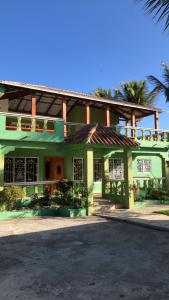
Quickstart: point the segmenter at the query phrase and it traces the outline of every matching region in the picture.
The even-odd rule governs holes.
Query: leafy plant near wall
[[[147,196],[146,197],[147,199],[158,200],[165,201],[169,201],[169,190],[167,190],[160,188],[156,189],[158,188],[149,188],[147,192]]]
[[[11,210],[16,202],[16,201],[20,200],[24,197],[24,193],[22,187],[16,186],[7,186],[9,187],[5,187],[3,191],[0,192],[0,202],[5,204],[5,208],[9,210]]]
[[[83,184],[79,183],[73,184],[73,181],[66,180],[62,180],[58,182],[57,187],[56,197],[58,198],[58,204],[62,206],[62,207],[77,208],[86,208],[87,194],[87,190],[85,186]]]

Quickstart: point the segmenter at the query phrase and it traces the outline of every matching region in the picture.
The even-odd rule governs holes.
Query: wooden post
[[[67,120],[67,103],[65,98],[63,98],[62,101],[62,118],[65,123]],[[64,125],[64,137],[68,136],[67,135],[67,125]]]
[[[132,127],[136,127],[136,119],[135,114],[132,110],[131,117],[131,125]],[[132,129],[131,132],[131,137],[134,138],[135,138],[135,129]]]
[[[36,114],[36,96],[32,96],[32,106],[31,113],[34,117]]]
[[[32,96],[32,105],[31,110],[32,116],[36,116],[36,96]],[[31,131],[33,131],[33,133],[36,129],[36,121],[34,117],[32,120],[31,118]]]
[[[90,108],[89,104],[86,104],[86,124],[90,124]]]
[[[154,116],[154,127],[155,129],[159,129],[159,115],[158,111],[155,111]]]
[[[109,127],[110,127],[110,109],[107,105],[106,110],[106,126]]]

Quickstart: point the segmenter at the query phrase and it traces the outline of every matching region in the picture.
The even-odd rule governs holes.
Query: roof
[[[99,97],[93,95],[71,91],[61,89],[53,88],[47,86],[24,83],[11,81],[0,80],[0,84],[5,88],[5,95],[1,98],[6,98],[10,99],[10,103],[9,110],[17,112],[28,113],[31,108],[31,96],[34,92],[37,96],[38,101],[37,114],[46,114],[50,116],[55,116],[59,117],[60,111],[61,100],[63,97],[67,99],[68,111],[72,109],[76,104],[80,105],[84,105],[84,101],[90,102],[90,105],[98,108],[102,108],[103,106],[108,105],[111,111],[126,119],[130,119],[131,115],[131,111],[134,110],[137,119],[142,117],[154,114],[155,111],[161,112],[161,110],[153,107],[139,105],[127,102],[128,101],[122,101],[111,99]]]
[[[98,145],[118,146],[122,147],[135,147],[139,146],[139,143],[135,142],[132,138],[128,138],[120,134],[114,132],[112,128],[96,124],[90,124],[85,126],[81,129],[75,133],[71,135],[66,138],[64,143],[67,144],[77,144]]]

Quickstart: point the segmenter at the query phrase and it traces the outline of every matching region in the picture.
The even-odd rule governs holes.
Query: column
[[[32,116],[36,116],[36,96],[32,96],[31,111]],[[35,118],[32,118],[31,121],[31,131],[35,131],[36,127],[36,122]]]
[[[107,105],[106,110],[106,126],[109,127],[110,127],[110,109]]]
[[[68,121],[67,120],[67,103],[65,98],[63,98],[62,101],[62,118],[64,122]],[[67,135],[67,128],[66,123],[64,126],[64,137],[68,136]]]
[[[159,129],[159,115],[158,111],[155,111],[154,116],[154,127],[155,129]]]
[[[85,182],[88,193],[87,200],[87,213],[88,215],[92,215],[93,211],[93,150],[91,149],[87,149],[85,155],[84,165],[85,177]]]
[[[124,149],[124,171],[125,189],[125,196],[124,207],[130,209],[134,207],[134,197],[133,190],[131,189],[133,185],[132,168],[132,153],[130,149]]]
[[[163,180],[162,181],[162,186],[165,190],[165,188],[169,188],[169,166],[168,168],[167,163],[165,157],[161,157],[162,174],[163,179],[164,177],[167,179]]]
[[[4,154],[0,153],[0,191],[2,191],[4,187]]]
[[[90,108],[89,104],[86,104],[86,124],[90,124]]]
[[[34,117],[36,114],[36,96],[32,96],[32,100],[31,109],[31,113]]]
[[[102,160],[102,197],[103,199],[106,195],[106,186],[109,179],[109,157],[103,157]]]
[[[131,125],[132,127],[136,127],[136,119],[135,114],[132,110],[131,117]],[[134,138],[135,138],[135,129],[132,129],[131,132],[131,137]]]

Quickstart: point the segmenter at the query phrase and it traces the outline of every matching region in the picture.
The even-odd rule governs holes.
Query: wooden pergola
[[[8,99],[9,103],[9,112],[15,112],[36,115],[40,115],[52,117],[58,117],[62,118],[66,123],[67,117],[76,105],[85,107],[85,120],[86,124],[90,124],[91,116],[91,109],[92,107],[104,110],[105,112],[105,122],[106,126],[110,127],[110,117],[111,113],[115,114],[126,121],[126,125],[130,121],[131,126],[134,127],[136,126],[136,121],[141,118],[152,115],[154,115],[154,128],[157,129],[159,128],[159,114],[161,110],[153,107],[137,105],[126,101],[119,101],[112,99],[104,98],[100,98],[93,95],[86,94],[70,91],[53,88],[41,85],[36,85],[23,83],[10,81],[0,81],[0,85],[1,89],[4,89],[4,93],[0,99],[1,100]],[[65,126],[65,134],[66,132],[66,124]]]

